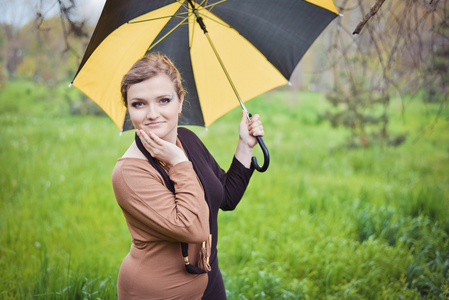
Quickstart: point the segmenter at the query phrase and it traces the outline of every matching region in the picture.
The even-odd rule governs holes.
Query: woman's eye
[[[164,98],[160,100],[160,103],[164,104],[168,103],[173,99],[169,98]]]
[[[133,102],[132,105],[134,107],[139,107],[143,106],[143,103],[141,102]]]

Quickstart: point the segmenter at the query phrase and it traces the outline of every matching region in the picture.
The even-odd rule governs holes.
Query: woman
[[[167,57],[152,53],[137,62],[123,78],[121,90],[124,102],[136,131],[135,140],[114,168],[112,179],[115,196],[125,216],[132,238],[132,245],[120,268],[118,279],[118,299],[226,299],[226,294],[218,263],[216,246],[217,240],[217,210],[233,210],[241,199],[252,174],[251,163],[252,151],[257,142],[255,136],[264,136],[263,128],[257,114],[248,122],[243,111],[236,153],[228,172],[223,171],[206,148],[194,133],[184,128],[178,128],[178,117],[181,113],[185,92],[182,86],[179,72]]]

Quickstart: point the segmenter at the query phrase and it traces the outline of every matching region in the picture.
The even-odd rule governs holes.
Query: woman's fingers
[[[149,152],[153,155],[157,150],[158,145],[159,147],[161,146],[160,141],[156,141],[158,140],[156,139],[154,134],[150,132],[148,135],[145,131],[144,131],[140,129],[136,131],[138,132],[137,133],[142,142],[142,143]]]
[[[144,146],[151,155],[157,159],[166,163],[170,165],[174,165],[182,161],[186,161],[187,158],[184,152],[178,147],[174,144],[169,143],[158,137],[155,133],[151,132],[147,133],[141,129],[136,131]]]
[[[264,136],[264,132],[262,123],[260,120],[260,116],[257,114],[251,118],[251,120],[248,125],[248,130],[251,136]]]

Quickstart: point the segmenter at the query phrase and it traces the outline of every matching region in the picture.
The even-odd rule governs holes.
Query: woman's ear
[[[181,95],[180,100],[179,98],[180,104],[179,110],[178,113],[180,116],[182,112],[183,103],[184,99],[184,95]]]

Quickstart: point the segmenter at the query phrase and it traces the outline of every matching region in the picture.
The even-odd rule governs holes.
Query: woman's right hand
[[[137,129],[136,132],[142,143],[146,149],[152,156],[160,161],[172,166],[173,166],[180,162],[188,161],[184,151],[177,146],[160,138],[152,132],[147,133],[141,129]]]

